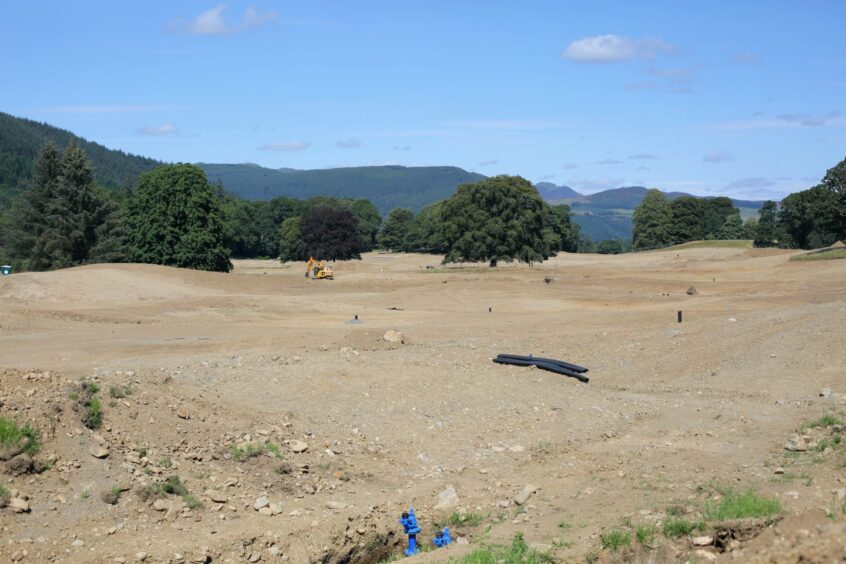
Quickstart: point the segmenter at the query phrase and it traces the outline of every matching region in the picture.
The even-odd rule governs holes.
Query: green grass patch
[[[657,528],[653,525],[639,525],[635,530],[635,537],[637,540],[638,544],[648,547],[652,547],[657,530]]]
[[[172,468],[173,464],[172,460],[168,457],[166,457],[159,460],[159,466],[169,469]]]
[[[729,489],[724,489],[722,492],[723,498],[716,506],[708,502],[705,509],[705,518],[710,521],[723,521],[731,519],[772,517],[781,511],[781,506],[778,500],[761,496],[751,490],[742,493]]]
[[[90,493],[87,489],[83,489],[80,494],[80,498],[81,500],[85,500],[89,498],[90,497]]]
[[[801,427],[805,429],[823,427],[827,427],[835,425],[842,425],[843,421],[834,414],[832,413],[828,413],[817,419],[806,423]]]
[[[17,454],[22,452],[31,455],[35,454],[40,450],[39,432],[28,423],[21,425],[12,420],[0,416],[0,448],[12,455]]]
[[[152,499],[161,498],[170,495],[174,495],[182,497],[189,495],[188,490],[182,482],[179,476],[170,476],[165,482],[149,484],[142,489],[140,493],[141,499],[145,501]]]
[[[453,512],[445,521],[436,523],[438,529],[442,528],[447,525],[455,527],[464,526],[474,527],[480,525],[484,518],[482,514],[473,512],[462,514],[458,512]]]
[[[790,261],[802,262],[807,261],[833,260],[846,258],[846,249],[840,248],[828,250],[820,252],[814,252],[797,255],[790,258]]]
[[[664,536],[670,539],[674,539],[685,536],[689,536],[697,527],[695,524],[682,517],[670,517],[663,522],[662,532]]]
[[[278,459],[284,458],[283,457],[280,447],[271,441],[267,441],[264,446],[267,452],[271,453],[275,457]]]
[[[745,249],[749,249],[753,248],[753,240],[701,240],[699,241],[692,241],[670,247],[664,250],[690,249],[707,248],[722,248]]]
[[[477,549],[462,557],[448,560],[454,564],[542,564],[556,562],[551,555],[529,548],[523,537],[522,533],[517,533],[509,546],[490,545]]]
[[[600,535],[601,547],[616,552],[622,547],[630,545],[632,540],[631,533],[628,531],[620,529],[613,529],[610,531]]]
[[[11,493],[4,485],[0,484],[0,508],[4,507],[8,503],[11,498]]]
[[[265,451],[265,447],[263,445],[252,443],[248,443],[241,446],[233,446],[230,448],[230,452],[233,458],[238,462],[242,462],[251,458],[259,456]]]
[[[181,497],[183,501],[189,509],[194,510],[194,509],[203,508],[203,504],[199,499],[192,495],[188,494]]]
[[[808,473],[803,471],[798,473],[794,472],[787,472],[775,478],[774,481],[790,481],[799,480],[803,482],[805,486],[810,486],[813,479]]]

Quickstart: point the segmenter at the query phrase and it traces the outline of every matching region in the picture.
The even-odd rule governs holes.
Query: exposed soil
[[[424,529],[420,541],[429,545],[435,528],[454,512],[481,517],[450,528],[462,543],[421,555],[418,561],[443,561],[486,543],[508,543],[516,532],[560,561],[583,561],[592,554],[605,561],[731,560],[773,562],[827,562],[842,558],[846,448],[830,442],[836,428],[803,429],[803,423],[846,409],[846,261],[789,262],[790,251],[698,248],[618,256],[564,255],[536,266],[440,268],[437,256],[368,254],[363,261],[336,264],[334,281],[306,280],[303,265],[239,260],[232,274],[213,274],[146,265],[102,265],[0,278],[0,415],[38,428],[43,446],[32,462],[48,467],[28,472],[25,460],[0,475],[0,482],[30,510],[0,509],[0,560],[76,562],[376,562],[398,552],[404,541],[397,517],[413,505]],[[783,510],[775,519],[706,528],[714,543],[700,548],[686,536],[614,552],[601,549],[601,535],[614,528],[663,523],[669,510],[698,521],[726,486],[777,498]],[[589,367],[590,384],[541,370],[492,364],[498,352],[555,357]],[[81,382],[96,382],[103,415],[100,429],[88,429],[78,390]],[[166,480],[176,475],[188,494],[161,493]],[[387,330],[400,331],[406,343],[384,341]],[[801,438],[804,451],[786,451],[785,442]],[[526,487],[537,488],[521,506],[514,501]],[[451,485],[458,499],[438,498]]]

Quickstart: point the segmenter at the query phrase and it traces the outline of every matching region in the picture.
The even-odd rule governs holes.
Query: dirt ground
[[[509,543],[516,532],[558,561],[633,560],[835,561],[846,554],[842,522],[846,450],[836,445],[820,451],[787,452],[784,443],[808,421],[846,409],[846,261],[790,262],[788,251],[696,248],[618,256],[562,255],[540,265],[441,268],[438,256],[369,254],[361,261],[337,263],[335,281],[305,280],[303,264],[237,260],[232,274],[214,274],[147,265],[98,265],[48,273],[22,273],[0,278],[0,415],[38,428],[42,446],[35,458],[49,466],[42,473],[0,474],[0,481],[27,510],[0,509],[0,561],[45,562],[378,562],[399,552],[404,540],[397,518],[412,506],[421,520],[423,544],[453,513],[453,546],[416,557],[420,561],[446,561],[487,543]],[[779,499],[782,522],[762,522],[724,546],[695,547],[687,536],[617,553],[601,549],[601,535],[614,528],[663,523],[670,507],[694,520],[727,486]],[[590,384],[541,370],[497,365],[490,360],[499,353],[547,355],[589,367]],[[83,426],[79,382],[97,382],[104,421],[96,432]],[[176,475],[191,494],[144,498],[144,490]],[[384,341],[386,330],[401,331],[406,343]],[[113,488],[120,494],[115,504],[104,501]]]

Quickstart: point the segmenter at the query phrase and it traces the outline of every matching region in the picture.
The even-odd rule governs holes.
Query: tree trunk
[[[490,267],[492,268],[497,266],[497,260],[496,258],[492,258],[490,261]]]

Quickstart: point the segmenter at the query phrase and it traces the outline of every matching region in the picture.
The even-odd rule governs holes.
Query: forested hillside
[[[95,180],[102,186],[114,189],[133,183],[140,173],[153,169],[161,163],[153,159],[127,154],[122,151],[109,149],[99,144],[80,138],[68,131],[30,120],[16,117],[0,112],[0,210],[7,208],[15,194],[21,191],[23,182],[32,176],[32,164],[41,150],[48,142],[52,142],[60,151],[67,147],[72,141],[84,151],[93,167]]]
[[[249,164],[215,164],[199,163],[211,182],[221,182],[227,192],[249,200],[266,200],[281,196],[304,199],[320,196],[370,200],[383,216],[391,209],[401,207],[418,211],[427,205],[451,196],[459,184],[480,181],[485,176],[449,166],[429,167],[377,166],[307,170],[271,169]]]

